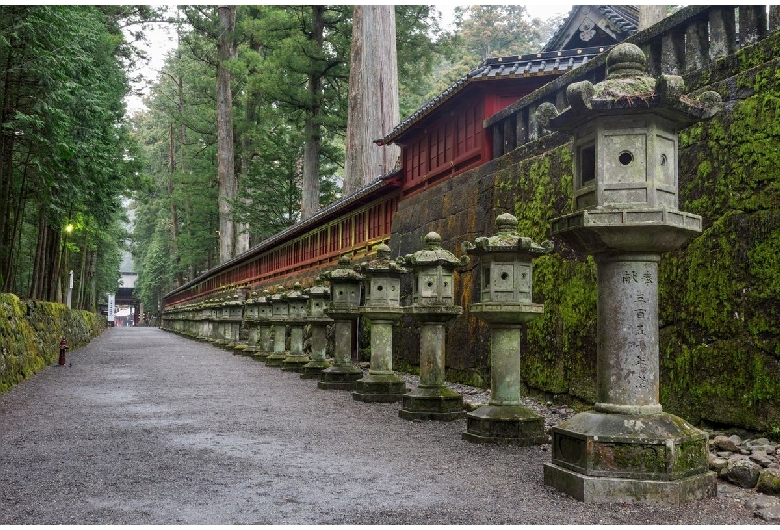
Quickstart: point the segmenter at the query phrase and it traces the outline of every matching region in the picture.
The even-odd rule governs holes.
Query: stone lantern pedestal
[[[544,305],[532,303],[532,256],[549,252],[551,246],[542,247],[516,233],[517,219],[509,214],[502,214],[496,219],[497,233],[494,237],[477,238],[474,244],[464,243],[463,248],[469,255],[481,256],[481,302],[470,305],[470,313],[490,324],[491,344],[491,398],[489,403],[467,414],[467,431],[461,436],[470,442],[528,446],[546,443],[548,439],[544,427],[544,418],[521,405],[520,349],[522,326],[543,314]]]
[[[282,286],[278,286],[275,293],[271,296],[271,316],[269,320],[273,331],[273,350],[265,359],[266,366],[280,367],[282,363],[287,356],[286,345],[286,329],[288,321],[289,305],[285,296],[285,290]]]
[[[677,210],[677,130],[716,113],[720,98],[716,93],[703,93],[698,101],[682,96],[682,79],[675,76],[648,77],[645,73],[646,61],[640,48],[626,43],[616,46],[607,57],[607,80],[594,86],[586,81],[569,86],[567,96],[572,106],[557,116],[554,108],[543,109],[542,123],[552,129],[571,131],[575,140],[574,213],[552,221],[552,233],[576,250],[594,255],[597,264],[598,300],[597,363],[597,401],[594,411],[581,413],[553,429],[552,462],[544,466],[544,482],[584,502],[639,502],[675,504],[716,495],[716,476],[708,470],[706,433],[663,411],[659,401],[658,266],[662,253],[678,248],[702,229],[700,217]]]
[[[331,303],[325,310],[325,314],[334,320],[334,365],[321,371],[317,388],[329,390],[354,390],[356,381],[362,377],[362,371],[354,366],[351,361],[352,335],[352,326],[359,316],[360,292],[360,284],[363,278],[360,274],[350,268],[350,259],[348,255],[343,255],[339,261],[339,268],[322,275],[331,282]]]
[[[404,310],[400,305],[400,276],[407,271],[390,258],[390,248],[384,244],[377,246],[377,258],[359,266],[365,277],[365,303],[360,309],[360,313],[371,321],[371,356],[369,373],[356,382],[353,399],[364,402],[400,402],[407,390],[405,383],[393,372],[392,359],[392,341],[393,327],[403,315]]]
[[[454,304],[454,269],[468,263],[468,257],[459,259],[441,247],[441,236],[432,231],[426,236],[424,249],[405,257],[405,262],[414,272],[413,304],[405,311],[420,323],[420,382],[418,387],[403,396],[399,417],[409,420],[427,420],[450,421],[464,417],[462,395],[444,386],[445,364],[446,323],[462,314],[462,308]]]
[[[296,283],[291,291],[285,294],[289,305],[288,323],[290,327],[290,350],[281,365],[283,371],[291,371],[300,372],[303,366],[309,362],[309,358],[304,352],[303,348],[304,338],[304,328],[307,322],[307,301],[308,297],[302,293],[300,284]]]
[[[334,321],[326,316],[324,311],[330,299],[330,289],[324,286],[322,279],[318,277],[314,287],[308,288],[307,293],[309,298],[308,309],[308,320],[310,327],[310,342],[311,348],[310,361],[301,367],[301,379],[319,379],[322,371],[330,367],[330,363],[326,360],[326,355],[328,343],[327,338],[327,327]]]

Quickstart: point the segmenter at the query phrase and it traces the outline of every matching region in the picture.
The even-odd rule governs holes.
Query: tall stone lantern
[[[663,412],[659,400],[658,266],[662,253],[678,248],[701,231],[701,217],[678,210],[678,130],[717,113],[721,99],[715,92],[705,92],[696,100],[683,96],[683,79],[665,74],[656,79],[646,76],[646,57],[636,45],[624,43],[615,47],[606,58],[607,79],[595,86],[586,81],[570,85],[566,93],[571,106],[558,115],[549,103],[540,113],[540,122],[548,128],[573,133],[574,159],[573,213],[552,221],[551,233],[578,251],[594,255],[597,266],[597,402],[593,411],[581,413],[553,429],[552,463],[544,465],[544,483],[586,502],[654,502],[677,503],[716,495],[715,475],[707,469],[707,435],[676,416]]]
[[[310,342],[311,348],[310,361],[302,367],[300,378],[305,379],[319,379],[322,371],[330,367],[330,363],[326,360],[326,355],[328,343],[327,338],[327,327],[334,321],[324,313],[331,296],[329,287],[325,286],[322,278],[316,278],[314,286],[307,289],[308,301],[308,320],[310,327]]]
[[[400,276],[408,271],[390,258],[391,250],[386,244],[380,244],[376,249],[376,259],[360,264],[360,271],[364,274],[365,300],[360,309],[360,314],[371,320],[371,354],[369,373],[357,381],[353,399],[365,402],[400,402],[407,389],[405,383],[392,370],[392,341],[393,325],[402,317],[404,310],[400,304]]]
[[[363,276],[349,266],[351,262],[349,255],[345,254],[339,260],[339,268],[325,273],[321,276],[330,281],[331,301],[324,313],[335,321],[334,354],[334,364],[321,372],[317,388],[328,389],[354,390],[355,382],[362,377],[362,371],[354,366],[351,361],[352,331],[353,324],[359,316],[360,297],[360,289]]]
[[[282,370],[300,372],[303,366],[309,362],[309,357],[304,353],[303,344],[304,328],[308,320],[307,307],[308,297],[302,292],[301,285],[296,282],[292,290],[286,293],[286,297],[289,305],[288,324],[290,327],[290,351],[282,363]]]
[[[463,435],[463,439],[473,442],[528,446],[546,443],[548,439],[544,429],[544,418],[521,404],[520,346],[522,326],[543,314],[543,304],[532,303],[532,257],[552,251],[552,241],[540,246],[529,238],[519,236],[516,231],[517,218],[505,212],[496,219],[497,234],[491,237],[478,237],[473,244],[466,242],[461,246],[467,254],[480,257],[481,302],[470,305],[470,313],[490,325],[491,347],[491,397],[489,404],[467,414],[467,430]]]
[[[444,385],[446,328],[445,324],[462,313],[462,308],[454,304],[454,269],[468,264],[468,257],[459,258],[441,247],[441,236],[434,231],[425,236],[423,249],[405,257],[405,263],[413,272],[413,302],[406,312],[420,323],[420,382],[418,387],[403,396],[399,417],[409,420],[415,419],[449,421],[463,417],[463,396]]]
[[[288,322],[289,308],[289,304],[285,294],[285,290],[283,286],[278,286],[271,298],[271,315],[270,319],[273,329],[273,352],[264,359],[267,366],[280,367],[282,363],[287,356],[286,349],[286,327]]]

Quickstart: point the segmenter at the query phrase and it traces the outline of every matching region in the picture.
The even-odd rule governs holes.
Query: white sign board
[[[108,322],[114,322],[115,318],[115,294],[108,294]]]

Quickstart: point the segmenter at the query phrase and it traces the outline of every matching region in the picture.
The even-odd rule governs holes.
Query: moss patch
[[[7,391],[16,384],[33,375],[46,366],[52,363],[59,355],[59,343],[63,337],[67,340],[71,351],[84,346],[105,328],[105,318],[89,312],[68,310],[65,305],[38,301],[23,301],[13,294],[0,294],[0,393]]]

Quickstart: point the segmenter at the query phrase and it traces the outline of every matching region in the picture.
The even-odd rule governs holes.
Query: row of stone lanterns
[[[657,502],[674,504],[715,495],[715,475],[707,467],[707,434],[663,410],[659,402],[658,318],[658,266],[662,253],[675,249],[701,230],[701,217],[678,210],[678,129],[714,115],[720,107],[720,95],[705,91],[697,100],[683,95],[682,79],[675,76],[648,77],[644,53],[633,44],[616,45],[607,58],[607,80],[594,85],[586,81],[569,86],[566,95],[571,106],[559,114],[553,104],[541,104],[536,112],[540,126],[572,133],[574,150],[573,213],[553,220],[551,233],[578,251],[594,256],[597,264],[598,313],[597,342],[597,402],[593,411],[580,413],[552,430],[552,462],[544,466],[544,483],[586,502]],[[439,234],[429,233],[423,249],[394,263],[386,246],[378,250],[376,259],[352,270],[346,257],[328,277],[331,283],[331,304],[324,312],[336,321],[335,365],[322,371],[320,388],[355,388],[355,399],[367,401],[403,401],[399,414],[404,419],[450,420],[463,416],[462,397],[444,386],[444,325],[463,311],[454,302],[454,270],[467,262],[442,249]],[[467,416],[467,432],[462,435],[468,441],[528,445],[546,442],[542,418],[520,405],[520,326],[543,314],[543,306],[532,302],[532,257],[551,251],[551,244],[538,245],[514,232],[518,220],[506,214],[497,219],[497,234],[463,245],[465,253],[480,258],[481,300],[471,306],[471,313],[491,326],[491,401]],[[392,327],[404,313],[412,316],[420,325],[420,386],[407,394],[392,370]],[[364,379],[348,360],[351,323],[361,314],[372,320],[372,368]],[[406,272],[403,265],[414,272],[412,305],[401,308],[399,275]],[[276,331],[275,350],[284,351],[284,327]],[[360,308],[360,283],[366,281],[366,303]]]

